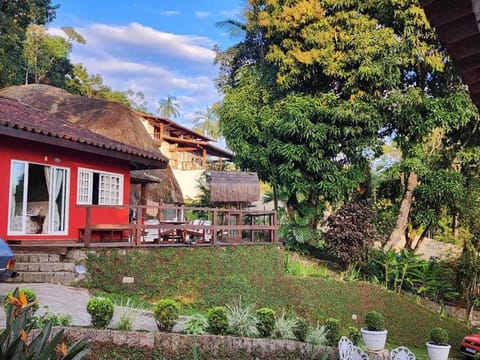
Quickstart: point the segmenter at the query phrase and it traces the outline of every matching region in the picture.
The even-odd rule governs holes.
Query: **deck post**
[[[136,215],[137,213],[136,220],[136,225],[134,233],[134,242],[136,246],[139,246],[141,241],[141,237],[143,224],[143,210],[142,206],[138,206],[137,208]]]
[[[92,233],[91,226],[91,207],[87,205],[86,210],[85,229],[85,234],[84,243],[85,247],[89,247]]]
[[[270,224],[274,226],[274,229],[271,230],[271,241],[272,243],[276,243],[277,241],[277,230],[276,232],[277,226],[277,213],[275,212],[272,213],[273,218],[272,220],[272,216],[271,219],[270,223],[273,220],[273,224]]]
[[[217,238],[217,230],[218,216],[217,209],[215,209],[213,210],[212,229],[212,240],[211,244],[214,245],[216,244]]]

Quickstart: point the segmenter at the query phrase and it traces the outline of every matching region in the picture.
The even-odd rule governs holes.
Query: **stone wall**
[[[127,332],[112,330],[98,330],[87,328],[78,328],[72,327],[64,328],[58,327],[53,329],[52,334],[57,333],[60,329],[64,329],[66,338],[70,341],[85,339],[92,347],[104,344],[114,345],[120,347],[146,348],[158,351],[163,351],[167,354],[173,354],[184,353],[191,354],[195,338],[196,345],[203,359],[216,359],[223,358],[229,351],[246,355],[251,354],[252,358],[260,360],[285,357],[303,359],[321,359],[323,354],[328,353],[327,359],[336,359],[336,353],[334,348],[316,345],[313,349],[314,353],[312,357],[312,345],[295,341],[281,340],[244,338],[228,336],[203,335],[199,336],[172,333],[150,332]]]

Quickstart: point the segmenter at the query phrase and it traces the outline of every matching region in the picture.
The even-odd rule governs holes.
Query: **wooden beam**
[[[442,25],[435,28],[439,38],[443,44],[448,44],[453,43],[474,35],[478,33],[478,27],[476,18],[473,12],[465,16],[448,23]]]
[[[196,147],[175,147],[177,148],[172,148],[168,150],[171,152],[184,152],[193,151],[197,151],[200,149]]]
[[[429,2],[422,1],[423,7],[428,18],[432,26],[437,27],[468,15],[468,14],[473,12],[471,0],[456,0],[453,2],[450,0],[437,0]]]
[[[480,33],[451,44],[447,44],[447,49],[449,53],[454,60],[456,62],[460,60],[476,54],[480,53]]]

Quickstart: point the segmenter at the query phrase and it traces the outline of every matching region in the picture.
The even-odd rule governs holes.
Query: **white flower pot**
[[[376,351],[384,349],[386,341],[388,331],[387,330],[375,331],[371,331],[364,328],[361,328],[362,337],[366,347],[370,350]]]
[[[428,356],[430,360],[447,360],[451,346],[449,345],[437,345],[427,342],[426,344],[427,348]]]

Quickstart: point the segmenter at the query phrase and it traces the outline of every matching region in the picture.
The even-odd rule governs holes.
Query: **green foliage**
[[[354,345],[358,345],[359,344],[361,339],[362,339],[361,331],[356,327],[352,326],[348,326],[346,330],[346,332],[345,336],[349,339],[351,340]]]
[[[274,328],[275,324],[275,312],[273,309],[264,307],[256,310],[255,314],[257,321],[256,325],[259,332],[260,337],[266,338],[270,337]]]
[[[209,310],[207,315],[208,323],[208,331],[213,334],[218,335],[223,335],[227,333],[229,326],[226,308],[224,307],[214,307]]]
[[[169,95],[164,99],[160,100],[158,103],[158,107],[157,112],[160,116],[164,116],[168,118],[175,118],[179,116],[179,104],[175,102],[176,98],[177,97]]]
[[[365,317],[365,321],[366,329],[370,331],[381,331],[385,329],[384,317],[383,316],[380,312],[375,311],[371,311],[367,313]]]
[[[43,315],[39,316],[33,316],[32,319],[33,328],[42,328],[46,326],[46,324],[50,322],[52,326],[62,326],[67,327],[71,326],[72,322],[71,315],[67,314],[62,314],[52,313],[47,310]]]
[[[333,318],[328,318],[325,323],[326,335],[327,345],[330,346],[337,346],[341,336],[340,331],[340,320]]]
[[[63,341],[63,329],[52,336],[52,321],[47,321],[43,328],[41,328],[35,336],[33,336],[30,342],[26,342],[28,336],[34,325],[30,318],[33,313],[28,309],[35,303],[28,303],[23,293],[16,288],[13,292],[9,300],[11,304],[7,309],[6,329],[0,334],[0,358],[5,359],[19,360],[28,359],[55,359],[59,358],[67,360],[82,359],[91,351],[84,340],[78,341],[68,347]]]
[[[302,317],[297,317],[295,326],[293,330],[294,335],[297,340],[301,342],[305,342],[308,333],[309,327],[308,320]]]
[[[370,249],[368,255],[368,262],[361,269],[361,273],[368,281],[375,281],[381,284],[387,288],[399,293],[403,290],[413,293],[437,302],[441,302],[453,299],[458,293],[456,286],[456,275],[454,270],[448,262],[433,259],[427,260],[422,259],[417,255],[408,251],[404,250],[397,254],[393,249],[385,250]]]
[[[326,326],[321,326],[317,324],[316,328],[311,328],[307,336],[305,341],[310,344],[315,345],[327,345],[328,340],[327,339],[327,331]]]
[[[257,337],[259,334],[258,330],[256,326],[257,321],[254,310],[250,305],[242,304],[241,299],[231,304],[225,306],[229,327],[228,332],[233,335],[243,337]]]
[[[342,265],[346,267],[351,264],[362,264],[366,259],[366,252],[367,248],[373,246],[374,241],[377,240],[378,236],[374,223],[375,214],[368,203],[356,200],[349,202],[344,205],[336,212],[328,217],[327,224],[327,231],[325,235],[326,245],[329,253],[339,261]]]
[[[198,313],[192,315],[188,317],[184,324],[185,333],[190,334],[197,335],[201,335],[207,333],[207,330],[209,326],[208,319],[203,315]]]
[[[90,313],[92,326],[99,329],[106,328],[110,323],[113,317],[114,309],[114,304],[110,299],[102,297],[94,297],[88,300],[87,307],[87,312]]]
[[[281,339],[292,340],[296,339],[294,332],[295,328],[297,324],[295,319],[287,314],[284,310],[282,313],[278,318],[277,316],[272,334],[272,338]]]
[[[430,337],[430,342],[437,345],[444,345],[448,344],[449,340],[448,334],[446,330],[440,327],[436,327],[431,330]]]
[[[120,316],[118,324],[116,329],[122,331],[132,331],[133,329],[133,322],[132,318],[129,314],[125,313],[122,313]]]
[[[289,252],[286,252],[284,259],[285,269],[286,273],[294,276],[303,277],[328,277],[328,269],[317,264],[310,262],[301,261],[297,258],[293,258]]]
[[[171,332],[175,323],[179,316],[179,306],[175,300],[168,298],[158,300],[153,308],[153,312],[156,323],[160,331],[164,331]]]

